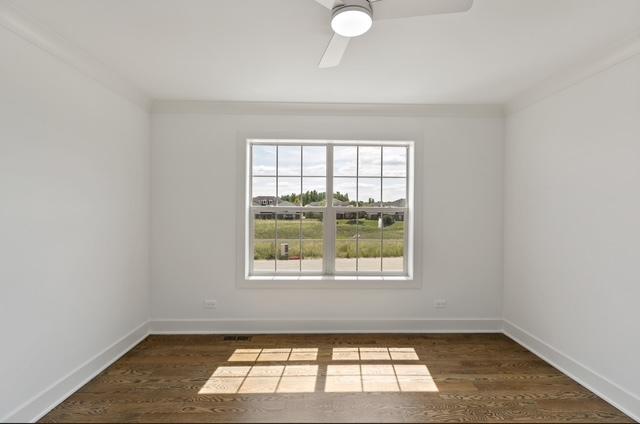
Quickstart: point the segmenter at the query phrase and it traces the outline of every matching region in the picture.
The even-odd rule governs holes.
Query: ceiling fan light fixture
[[[344,37],[356,37],[364,34],[371,28],[373,23],[371,9],[366,7],[354,5],[336,8],[334,11],[331,22],[331,26],[334,32]]]

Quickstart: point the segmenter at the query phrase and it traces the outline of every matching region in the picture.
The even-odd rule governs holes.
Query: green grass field
[[[337,258],[356,258],[356,242],[357,240],[359,256],[365,258],[381,256],[381,238],[383,238],[382,249],[382,257],[403,257],[404,235],[404,221],[397,221],[381,230],[378,226],[378,220],[359,219],[357,223],[353,220],[337,220],[336,254]],[[289,256],[300,256],[301,247],[299,237],[302,229],[302,253],[304,258],[321,258],[323,254],[323,226],[322,221],[315,219],[304,219],[301,226],[299,221],[279,220],[277,224],[277,234],[278,244],[289,243]],[[255,246],[254,259],[270,260],[275,258],[276,252],[276,231],[276,220],[255,220]]]

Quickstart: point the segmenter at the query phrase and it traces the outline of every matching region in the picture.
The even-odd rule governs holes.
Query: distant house
[[[277,199],[275,196],[257,196],[255,197],[254,197],[252,202],[254,206],[275,206]]]
[[[276,204],[279,206],[296,206],[292,203],[287,201],[280,200],[279,202],[276,196],[257,196],[252,199],[253,206],[276,206]],[[300,212],[279,212],[277,216],[279,220],[289,220],[300,219]],[[261,211],[255,214],[256,219],[271,220],[275,219],[276,212],[265,211]]]
[[[357,215],[357,212],[345,211],[346,212],[339,211],[337,212],[336,213],[336,219],[347,219],[352,220],[356,219]]]
[[[396,207],[405,207],[406,205],[406,199],[397,199],[397,200],[389,202],[383,202],[383,206]]]
[[[340,206],[344,207],[349,206],[351,205],[350,201],[342,201],[334,198],[333,201],[333,205],[336,206]]]
[[[343,209],[338,209],[336,212],[336,219],[342,219],[355,220],[357,216],[357,212],[351,210],[345,208],[352,206],[351,201],[339,201],[334,198],[334,206],[346,207]],[[382,207],[405,207],[406,203],[406,199],[399,199],[391,202],[383,202]],[[380,218],[380,212],[360,212],[360,219],[376,220]],[[404,221],[404,212],[395,212],[392,214],[394,221]],[[385,213],[386,216],[389,213]]]
[[[326,205],[326,201],[325,200],[321,200],[321,201],[312,202],[305,206],[316,207],[323,207]]]
[[[290,202],[281,200],[274,196],[255,196],[252,201],[254,206],[297,206]],[[346,208],[352,206],[351,201],[340,201],[333,198],[333,206],[345,207],[345,210],[336,210],[336,219],[344,219],[353,220],[357,219],[358,212]],[[300,219],[300,213],[282,212],[278,214],[278,219],[285,220],[289,220]],[[376,220],[380,217],[380,212],[360,212],[360,219]],[[384,202],[381,206],[398,207],[404,207],[406,203],[406,199],[399,199],[392,202]],[[256,214],[256,219],[275,219],[275,212],[262,211]],[[394,221],[404,221],[404,214],[401,212],[393,213]],[[311,203],[307,206],[325,206],[326,200]]]

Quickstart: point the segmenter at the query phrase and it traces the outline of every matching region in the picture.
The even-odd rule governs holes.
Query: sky
[[[357,186],[360,201],[366,201],[370,198],[387,202],[406,198],[406,147],[354,146],[334,146],[334,192],[348,193],[350,200],[355,200]],[[302,192],[315,190],[319,192],[326,192],[326,146],[277,146],[253,145],[253,196],[276,196],[276,163],[278,170],[278,193],[282,194],[300,193],[302,183]]]

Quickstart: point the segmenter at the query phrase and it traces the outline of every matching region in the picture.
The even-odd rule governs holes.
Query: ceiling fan
[[[394,19],[439,14],[464,12],[470,9],[473,4],[473,0],[314,0],[331,11],[331,27],[334,33],[319,63],[319,68],[328,68],[337,66],[341,60],[351,39],[364,34],[372,27],[373,21]]]

